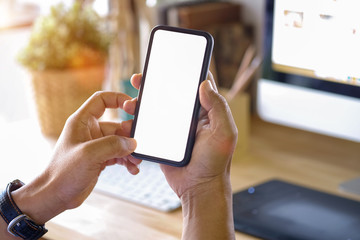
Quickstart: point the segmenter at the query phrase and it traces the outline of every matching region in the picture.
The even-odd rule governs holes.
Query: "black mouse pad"
[[[360,202],[303,187],[278,180],[272,180],[259,185],[234,194],[233,199],[234,222],[236,230],[265,239],[274,240],[360,240]]]

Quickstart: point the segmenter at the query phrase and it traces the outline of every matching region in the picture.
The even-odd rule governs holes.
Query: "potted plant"
[[[88,6],[83,6],[76,1],[70,8],[66,8],[62,3],[51,8],[49,15],[40,17],[34,24],[28,45],[21,51],[18,57],[19,62],[28,69],[31,75],[34,95],[41,129],[44,134],[48,136],[58,137],[61,132],[67,118],[90,96],[96,91],[102,89],[102,84],[105,77],[105,69],[107,58],[109,43],[109,37],[103,27],[100,17]]]

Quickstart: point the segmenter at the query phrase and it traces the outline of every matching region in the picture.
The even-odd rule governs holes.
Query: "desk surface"
[[[250,144],[248,153],[239,159],[234,159],[232,166],[232,180],[233,192],[272,178],[279,178],[313,188],[325,191],[357,200],[360,200],[360,196],[349,194],[339,190],[339,183],[360,176],[360,144],[275,125],[253,118],[251,124]],[[163,213],[99,194],[94,191],[81,207],[65,212],[47,224],[50,231],[47,235],[47,239],[104,239],[181,239],[182,221],[181,209],[171,213]],[[240,233],[236,233],[236,239],[257,239]]]
[[[360,177],[360,144],[276,125],[264,122],[254,117],[251,122],[251,127],[248,152],[244,155],[233,159],[231,178],[234,192],[273,178],[278,178],[350,198],[360,201],[360,196],[349,194],[339,190],[339,184],[347,180]],[[180,209],[171,213],[163,213],[97,193],[93,192],[81,207],[67,211],[55,218],[47,224],[49,231],[45,238],[54,240],[111,239],[180,239],[182,228],[182,214]],[[9,180],[19,178],[27,182],[45,167],[51,156],[51,143],[43,138],[36,127],[29,127],[32,123],[26,121],[0,127],[0,148],[2,155],[2,167],[0,177],[1,186],[5,186]],[[257,239],[240,233],[236,233],[237,239]],[[14,164],[18,164],[22,159],[21,168],[14,168]]]

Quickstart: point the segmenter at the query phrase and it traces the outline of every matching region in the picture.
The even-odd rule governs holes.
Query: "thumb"
[[[137,144],[135,139],[116,135],[110,135],[87,142],[86,143],[84,151],[89,155],[88,157],[99,163],[102,163],[110,159],[117,158],[121,158],[129,155],[135,151]]]
[[[205,80],[200,86],[199,94],[200,96],[200,101],[201,105],[207,112],[214,111],[215,111],[217,116],[219,115],[223,115],[227,112],[229,107],[228,106],[226,101],[225,98],[215,91],[210,81],[211,80]]]
[[[206,80],[201,84],[199,92],[201,106],[208,112],[208,116],[211,125],[214,130],[220,135],[224,135],[228,137],[232,138],[237,136],[237,129],[230,108],[227,103],[224,97],[217,93],[212,86],[210,81]]]

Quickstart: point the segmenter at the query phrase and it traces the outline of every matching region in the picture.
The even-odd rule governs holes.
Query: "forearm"
[[[209,240],[214,239],[235,239],[234,232],[232,205],[232,192],[229,178],[228,179],[215,180],[198,187],[196,190],[190,191],[184,194],[181,198],[183,209],[184,229],[182,239],[195,239],[199,240],[204,239]]]

